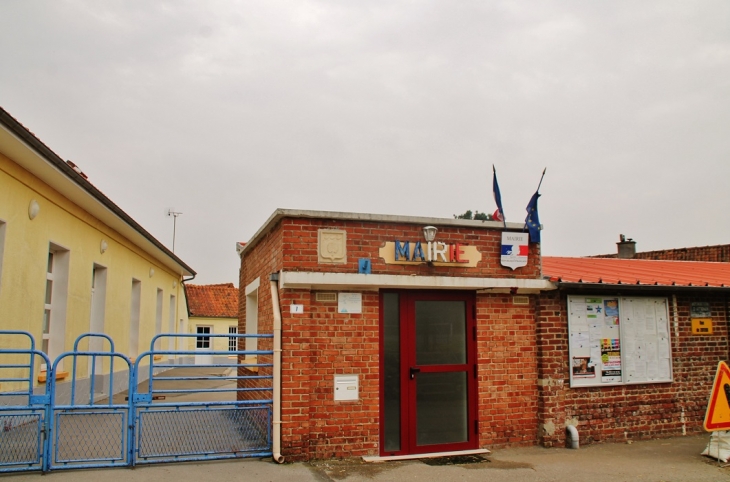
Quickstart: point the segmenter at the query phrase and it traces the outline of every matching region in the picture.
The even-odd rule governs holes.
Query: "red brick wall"
[[[363,292],[363,314],[338,314],[336,303],[316,303],[316,292],[287,290],[282,298],[285,316],[282,375],[283,419],[283,451],[292,460],[370,455],[378,454],[379,420],[379,385],[378,294],[374,292]],[[334,401],[334,378],[335,374],[357,375],[359,379],[359,401]],[[292,304],[304,304],[304,314],[291,315],[286,308]]]
[[[282,262],[281,241],[281,232],[275,229],[267,234],[255,248],[242,256],[239,277],[238,333],[245,334],[246,324],[246,300],[245,287],[257,278],[261,281],[258,290],[258,334],[273,334],[273,316],[269,276],[281,269]],[[244,380],[238,380],[238,388],[250,388],[271,386],[271,380]],[[239,398],[248,399],[272,399],[272,391],[239,392]],[[273,349],[273,339],[259,339],[258,348],[263,351]],[[258,363],[272,364],[272,356],[259,356]],[[261,367],[257,375],[272,375],[271,367]],[[252,373],[244,369],[239,369],[239,376],[251,375]],[[246,343],[241,339],[239,342],[242,350]]]
[[[633,259],[665,260],[684,261],[719,262],[730,262],[730,245],[717,245],[713,246],[695,247],[650,251],[636,253]],[[597,257],[616,258],[617,254],[594,256]]]
[[[581,443],[662,437],[701,432],[707,402],[718,362],[727,359],[728,343],[726,300],[721,296],[701,294],[677,295],[679,336],[675,330],[672,296],[668,295],[673,358],[672,362],[674,381],[670,383],[642,384],[610,387],[570,388],[568,348],[567,302],[566,293],[548,292],[540,295],[537,320],[538,383],[540,387],[539,421],[541,429],[540,442],[545,446],[562,446],[565,442],[565,421],[576,421]],[[691,301],[710,301],[712,311],[713,335],[692,335],[689,310]],[[630,293],[629,296],[646,296],[641,293]]]
[[[540,279],[539,245],[531,243],[528,265],[515,271],[500,265],[501,238],[502,231],[485,229],[444,227],[439,229],[437,240],[448,244],[459,243],[476,246],[482,256],[482,261],[477,267],[471,268],[460,266],[446,267],[442,266],[386,264],[379,256],[379,250],[386,242],[401,241],[423,241],[422,226],[416,225],[310,219],[287,218],[282,220],[283,242],[283,270],[295,271],[358,273],[358,258],[371,258],[373,274],[413,274],[417,275],[463,277],[485,276],[487,277]],[[344,229],[347,233],[347,264],[318,264],[317,243],[319,229]]]
[[[286,289],[279,292],[282,312],[282,452],[290,460],[368,455],[379,454],[379,298],[377,292],[363,292],[363,313],[345,315],[336,313],[337,303],[317,303],[315,291]],[[458,243],[475,245],[482,254],[482,262],[476,267],[432,267],[425,265],[387,265],[380,259],[378,250],[385,242],[422,240],[422,226],[401,224],[285,218],[255,245],[248,248],[242,259],[240,279],[239,330],[245,331],[245,287],[258,276],[261,280],[259,291],[259,333],[271,333],[273,318],[268,280],[269,274],[280,270],[295,271],[357,273],[359,258],[370,258],[373,274],[400,274],[518,278],[540,279],[539,246],[530,245],[529,266],[514,271],[499,264],[501,230],[441,227],[437,239],[448,244]],[[477,325],[480,447],[534,444],[537,430],[536,343],[534,325],[534,305],[512,305],[512,295],[479,295]],[[319,264],[317,253],[318,229],[344,229],[347,233],[347,264]],[[334,401],[334,374],[359,375],[359,401]],[[303,304],[304,313],[293,315],[288,308],[292,304]],[[261,342],[262,350],[271,345]]]
[[[479,440],[480,446],[493,448],[520,445],[534,445],[536,440],[538,416],[537,362],[537,347],[535,329],[535,296],[530,296],[530,305],[514,305],[512,295],[477,295],[477,306],[478,421],[480,434]]]

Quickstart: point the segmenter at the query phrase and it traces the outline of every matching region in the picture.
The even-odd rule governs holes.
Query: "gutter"
[[[282,322],[278,291],[278,287],[279,273],[274,273],[270,275],[270,285],[272,302],[273,320],[273,332],[274,338],[273,345],[273,413],[272,456],[275,462],[280,464],[284,462],[285,458],[281,453],[281,353],[281,326]]]
[[[614,291],[641,291],[664,292],[675,292],[679,291],[690,292],[701,292],[730,293],[730,286],[704,286],[670,285],[626,284],[589,283],[577,282],[562,282],[553,280],[552,283],[560,290],[591,291],[596,292],[600,291],[605,292],[609,290]]]

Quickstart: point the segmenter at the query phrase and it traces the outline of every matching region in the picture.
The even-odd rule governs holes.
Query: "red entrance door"
[[[401,291],[381,293],[381,455],[399,455],[461,450],[477,448],[476,419],[476,387],[474,294],[467,292],[423,292]]]

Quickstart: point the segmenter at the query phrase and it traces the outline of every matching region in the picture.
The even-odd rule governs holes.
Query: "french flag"
[[[528,256],[529,250],[528,245],[502,245],[501,250],[501,256]]]

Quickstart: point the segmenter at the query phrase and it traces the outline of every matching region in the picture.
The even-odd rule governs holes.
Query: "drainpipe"
[[[579,449],[579,435],[577,430],[575,426],[571,425],[566,425],[566,431],[568,435],[571,449]]]
[[[278,292],[278,287],[279,273],[270,274],[270,283],[272,303],[273,319],[273,333],[274,337],[273,344],[273,425],[272,456],[275,462],[282,464],[284,461],[284,457],[281,453],[281,346],[281,313]]]

